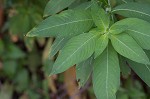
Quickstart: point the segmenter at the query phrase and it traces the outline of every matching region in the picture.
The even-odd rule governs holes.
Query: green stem
[[[111,6],[110,0],[108,0],[108,4],[110,8]]]

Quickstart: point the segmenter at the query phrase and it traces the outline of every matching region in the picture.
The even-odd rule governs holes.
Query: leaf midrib
[[[102,42],[101,47],[102,49],[102,46],[104,43],[107,37],[106,35]]]
[[[137,30],[128,29],[127,30],[135,32],[142,35],[150,37],[150,35],[144,34],[143,32],[135,31]]]
[[[136,55],[139,57],[141,56],[139,55],[135,52],[133,51],[135,50],[133,50],[129,47],[116,37],[114,35],[113,37],[122,44],[131,51]]]
[[[101,43],[100,48],[101,49],[104,44],[105,40],[106,40],[107,36],[105,36]],[[106,48],[106,47],[105,46],[105,48]]]
[[[103,21],[103,20],[100,15],[99,13],[98,15],[103,25],[105,30],[107,29],[107,27]]]
[[[90,5],[85,8],[85,10],[89,9],[93,4],[92,2]]]
[[[90,5],[85,8],[85,10],[86,10],[92,6],[93,4],[92,2]],[[96,1],[97,4],[99,1]]]
[[[150,68],[145,64],[145,65],[149,72],[150,72]]]
[[[69,24],[80,22],[88,21],[92,21],[92,19],[87,19],[83,20],[80,20],[69,22],[57,25],[52,26],[47,28],[41,29],[38,31],[36,31],[36,33],[40,32],[44,30],[47,30],[48,29],[57,27]]]
[[[87,41],[89,41],[95,37],[96,36],[98,35],[93,35],[93,37],[92,37],[85,42],[78,48],[76,48],[78,49],[74,51],[73,54],[72,54],[60,65],[59,66],[59,67],[55,69],[55,70],[59,69],[62,65],[70,59],[70,57],[71,57],[80,49],[87,43],[89,42]]]
[[[115,9],[117,10],[113,10],[112,12],[121,11],[122,10],[122,11],[126,10],[131,12],[135,12],[138,13],[143,14],[150,17],[150,15],[146,13],[139,11],[129,9]]]
[[[127,3],[127,1],[123,0],[121,0],[125,3]]]

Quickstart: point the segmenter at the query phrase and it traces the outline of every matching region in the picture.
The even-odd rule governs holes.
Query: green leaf
[[[150,75],[150,65],[142,64],[137,63],[130,60],[127,60],[130,66],[141,79],[149,86],[150,86],[150,77],[146,75]],[[150,58],[150,51],[149,50],[145,50],[146,53],[149,58]]]
[[[143,20],[136,18],[126,18],[124,19],[119,21],[115,23],[110,27],[109,32],[113,34],[117,34],[122,33],[122,32],[127,30],[130,29],[138,30],[138,31],[146,33],[145,32],[144,28],[145,29],[149,29],[148,28],[150,25],[150,23],[147,22]]]
[[[108,15],[104,10],[103,8],[99,7],[98,3],[96,2],[98,1],[92,0],[92,4],[93,3],[91,7],[91,13],[94,21],[97,27],[105,31],[106,31],[109,26],[110,22],[109,16]]]
[[[149,64],[149,60],[147,56],[140,46],[138,45],[134,39],[125,32],[124,33],[117,35],[111,35],[111,41],[114,48],[117,52],[123,56],[132,60],[136,62],[145,64]]]
[[[16,61],[12,60],[6,60],[8,61],[4,61],[3,66],[3,70],[5,75],[6,75],[10,78],[12,79],[12,77],[13,79],[15,75],[17,70],[18,65]]]
[[[67,8],[71,9],[75,8],[89,1],[87,0],[75,0],[75,2],[74,2]]]
[[[32,89],[29,89],[28,87],[27,93],[29,98],[36,99],[40,99],[41,97],[39,93]]]
[[[49,76],[49,73],[52,69],[54,62],[55,61],[51,60],[48,59],[46,60],[45,61],[42,69],[45,75],[48,76]]]
[[[117,5],[124,4],[125,3],[134,2],[134,0],[116,0]]]
[[[120,93],[117,98],[118,99],[129,99],[127,94],[125,93]]]
[[[102,35],[101,35],[99,39],[96,41],[95,54],[95,59],[97,57],[104,51],[108,44],[109,38],[108,40],[108,35],[106,34]]]
[[[150,86],[150,77],[147,75],[150,75],[150,65],[142,64],[131,61],[129,61],[127,62],[131,65],[130,66],[141,79],[149,86]]]
[[[134,24],[140,24],[138,25],[133,25],[132,28],[128,29],[128,31],[126,32],[130,33],[128,34],[132,36],[143,49],[147,49],[150,50],[150,45],[149,47],[150,43],[150,31],[148,31],[150,27],[150,23],[147,22],[142,20],[134,19],[138,21]]]
[[[109,32],[112,34],[119,34],[124,32],[125,31],[129,29],[127,28],[133,28],[128,26],[133,26],[131,24],[133,24],[133,22],[131,22],[130,21],[130,25],[128,21],[131,19],[131,20],[134,18],[127,18],[119,21],[118,21],[112,25],[109,29]]]
[[[128,91],[129,93],[129,97],[131,97],[131,99],[143,99],[141,98],[145,99],[146,99],[146,97],[144,92],[138,89],[133,87],[133,88]],[[144,97],[145,97],[145,98],[144,98]]]
[[[149,3],[150,5],[150,0],[135,0],[136,2],[141,3]]]
[[[131,73],[131,69],[129,67],[127,63],[126,58],[120,55],[119,54],[119,59],[121,72],[123,77],[125,78],[129,78],[128,77]]]
[[[27,70],[25,69],[23,69],[19,71],[16,76],[14,81],[17,86],[16,87],[17,91],[23,91],[27,89],[28,89],[29,81],[29,75]]]
[[[108,2],[105,0],[96,0],[99,2],[100,1],[101,4],[108,5]]]
[[[148,49],[149,51],[150,47],[150,31],[148,31],[150,27],[150,23],[140,19],[134,18],[127,18],[122,20],[120,21],[119,21],[112,25],[110,29],[110,33],[114,34],[118,34],[123,32],[124,31],[125,31],[134,38],[137,42],[143,49]]]
[[[20,13],[22,14],[19,14],[15,16],[14,15],[11,19],[10,17],[10,32],[14,34],[20,35],[21,33],[21,36],[24,35],[30,30],[31,26],[30,25],[31,21],[29,15],[23,14],[25,13]]]
[[[8,43],[9,44],[5,46],[7,46],[7,53],[2,53],[5,55],[2,57],[13,59],[17,59],[24,58],[26,55],[19,47],[14,44]]]
[[[93,58],[91,55],[91,57],[77,65],[76,68],[76,77],[79,84],[79,87],[83,87],[86,83],[90,77],[90,76],[92,72],[92,68]]]
[[[70,39],[64,47],[60,53],[60,54],[57,59],[56,62],[55,62],[52,70],[51,75],[54,74],[60,73],[66,70],[72,66],[81,62],[85,60],[90,57],[93,53],[95,49],[95,40],[97,35],[96,35],[89,33],[84,33],[86,34],[82,34],[78,36],[76,36]]]
[[[25,45],[28,50],[28,51],[32,51],[34,47],[35,41],[34,43],[35,38],[32,38],[24,37],[24,41]]]
[[[78,6],[74,8],[75,10],[80,9],[82,9],[87,10],[91,8],[92,4],[92,2],[90,1],[88,2],[86,2],[82,3]]]
[[[133,17],[142,19],[150,22],[150,4],[138,3],[125,3],[127,4],[123,4],[118,6],[114,8],[112,12],[126,17]]]
[[[64,36],[75,35],[80,34],[89,30],[93,25],[93,21],[90,14],[89,15],[88,11],[84,10],[75,10],[77,11],[71,10],[67,10],[69,11],[62,12],[61,14],[48,17],[48,18],[43,21],[36,27],[31,30],[31,31],[26,35],[31,37],[36,36],[41,37],[58,36]]]
[[[68,40],[68,38],[59,37],[57,38],[56,39],[52,45],[51,47],[50,58],[52,58],[58,51],[62,49],[67,42]]]
[[[47,4],[45,8],[44,15],[44,17],[46,17],[50,15],[53,15],[61,11],[66,8],[74,2],[76,0],[56,0],[58,1],[54,0],[50,0]]]
[[[129,97],[125,89],[119,88],[121,89],[117,92],[116,96],[117,94],[117,99],[129,99]]]
[[[93,74],[92,78],[93,76],[93,86],[97,99],[116,99],[116,96],[115,95],[119,87],[120,83],[120,73],[119,62],[118,57],[116,51],[112,48],[114,47],[111,46],[107,47],[105,51],[97,58],[96,59],[94,62]]]

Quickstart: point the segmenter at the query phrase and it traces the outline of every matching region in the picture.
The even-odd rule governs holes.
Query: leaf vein
[[[150,15],[146,13],[139,11],[128,9],[118,9],[114,10],[112,12],[119,11],[123,10],[122,11],[126,10],[131,12],[135,12],[143,14],[150,17]]]
[[[61,65],[60,63],[60,66],[56,69],[59,69],[64,63],[70,59],[70,57],[71,57],[82,47],[87,43],[89,42],[87,41],[89,41],[95,37],[96,36],[98,35],[93,35],[93,37],[92,37],[85,42],[78,48],[67,58],[64,62],[63,61]]]
[[[135,55],[140,56],[135,52],[129,47],[121,41],[114,36],[113,37],[122,44],[131,51],[132,51]]]
[[[36,32],[38,32],[52,28],[53,28],[65,25],[73,23],[81,22],[88,21],[92,21],[92,19],[87,19],[83,20],[80,20],[69,22],[57,25],[52,26],[47,28],[42,29],[38,31]]]

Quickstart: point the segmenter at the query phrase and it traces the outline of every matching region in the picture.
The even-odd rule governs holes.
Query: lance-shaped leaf
[[[116,99],[116,93],[119,87],[120,83],[120,70],[118,57],[116,52],[110,44],[109,47],[107,47],[105,51],[94,61],[93,74],[92,79],[93,77],[93,85],[94,91],[96,95],[97,99]]]
[[[149,78],[150,72],[150,65],[142,64],[134,62],[130,60],[128,62],[130,66],[141,79],[149,86],[150,86],[150,76]]]
[[[111,26],[110,31],[112,34],[118,34],[123,32],[124,31],[125,31],[134,38],[137,42],[142,48],[147,49],[149,50],[150,48],[150,31],[148,31],[150,27],[150,23],[140,19],[134,18],[127,18],[125,19],[124,19],[120,21],[117,22]]]
[[[98,36],[90,33],[85,33],[83,34],[82,34],[78,36],[71,38],[63,48],[55,63],[54,64],[51,74],[55,74],[63,72],[72,66],[81,62],[85,60],[90,57],[93,53],[95,48],[95,41],[97,37]]]
[[[44,17],[55,14],[61,11],[65,8],[72,4],[75,0],[56,0],[58,1],[54,0],[50,0],[47,4],[45,8],[44,15]]]
[[[127,62],[126,58],[120,55],[119,54],[119,58],[120,68],[122,75],[124,78],[129,78],[127,77],[131,74],[131,70],[128,65]]]
[[[83,87],[86,83],[90,77],[90,76],[92,72],[92,67],[93,63],[92,65],[93,61],[93,56],[91,56],[91,57],[77,65],[76,68],[76,76],[79,86],[79,87]]]
[[[70,10],[66,11],[58,15],[51,16],[46,19],[40,23],[37,27],[34,28],[26,35],[31,37],[35,36],[42,37],[59,36],[66,36],[75,35],[88,31],[93,25],[93,21],[90,14],[89,15],[88,11],[84,10],[80,10],[72,11],[74,10]]]
[[[137,44],[135,40],[125,32],[126,33],[124,33],[117,35],[111,35],[111,41],[114,48],[117,52],[123,56],[132,60],[136,62],[145,64],[149,64],[149,60],[147,56],[141,47]]]
[[[139,18],[150,22],[150,4],[138,3],[125,3],[127,4],[123,4],[118,6],[114,8],[112,12],[126,17],[133,17],[136,18],[134,17]]]
[[[57,37],[53,44],[52,43],[50,54],[50,58],[52,58],[58,51],[62,49],[69,39],[70,38],[58,37]]]
[[[110,21],[109,16],[104,10],[103,8],[99,7],[99,6],[96,0],[92,0],[92,4],[93,3],[91,7],[91,13],[94,21],[97,27],[105,31],[106,31],[109,26]]]
[[[97,57],[104,51],[108,44],[109,38],[108,40],[108,35],[106,34],[102,35],[101,35],[99,39],[96,41],[95,54],[95,59]]]

